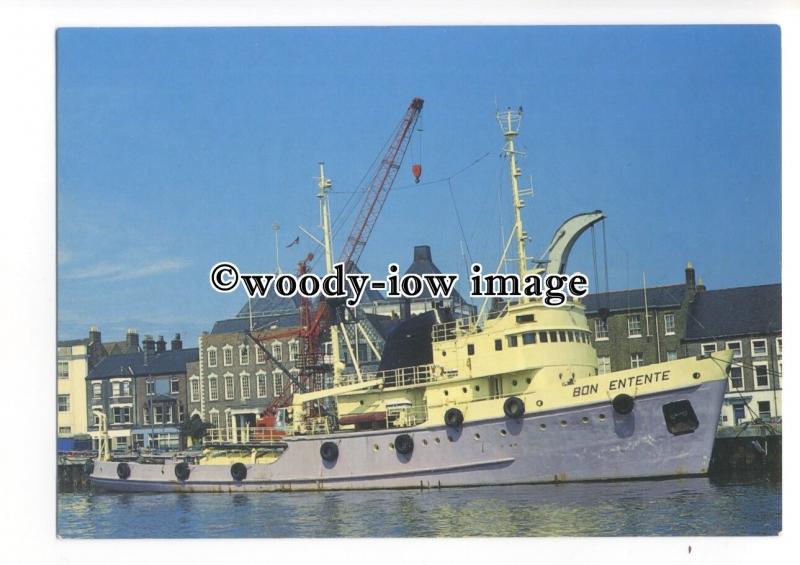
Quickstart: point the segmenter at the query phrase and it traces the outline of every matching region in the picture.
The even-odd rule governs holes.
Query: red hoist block
[[[418,183],[420,182],[420,178],[422,173],[422,169],[421,164],[413,164],[412,167],[412,173],[415,178],[415,182]]]

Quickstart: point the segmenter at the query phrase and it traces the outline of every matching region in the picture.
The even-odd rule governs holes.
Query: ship
[[[278,411],[272,427],[250,429],[244,442],[208,447],[199,455],[155,460],[113,460],[104,439],[89,478],[96,489],[137,492],[244,492],[402,488],[413,489],[658,478],[707,474],[733,352],[726,351],[611,372],[601,372],[581,299],[572,297],[560,307],[548,307],[538,300],[521,297],[484,305],[477,313],[460,318],[436,309],[406,320],[388,339],[378,371],[344,374],[341,363],[332,363],[330,386],[292,394],[290,405]],[[509,165],[514,221],[500,264],[514,241],[516,245],[515,265],[518,275],[564,273],[573,244],[589,227],[606,217],[599,211],[574,215],[559,226],[542,260],[527,257],[527,235],[521,214],[527,191],[520,188],[515,140],[522,120],[521,108],[497,113]],[[331,186],[320,163],[319,192],[327,271],[333,266],[327,192]],[[336,329],[331,332],[334,359],[340,359]],[[97,414],[102,429],[107,429],[102,412]]]

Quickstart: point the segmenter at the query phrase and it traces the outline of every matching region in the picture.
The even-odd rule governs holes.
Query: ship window
[[[559,331],[559,338],[561,342],[566,342],[567,340],[566,336],[566,332],[562,330],[563,331]]]
[[[663,407],[663,412],[667,428],[670,433],[674,435],[680,435],[693,432],[699,425],[697,417],[688,399],[665,404]]]
[[[557,332],[555,331],[550,331],[549,333],[550,341],[553,342],[557,342],[558,340]]]
[[[534,322],[535,318],[533,314],[526,314],[524,315],[520,315],[516,316],[516,319],[517,323],[521,323]]]
[[[501,351],[502,349],[502,340],[498,339],[496,339],[495,342],[495,350],[497,351]]]
[[[474,355],[475,351],[474,344],[468,344],[467,347],[467,351],[468,355]]]
[[[527,332],[522,334],[523,344],[528,345],[537,343],[536,342],[536,336],[535,332]]]
[[[571,331],[567,332],[568,341],[570,342],[574,342],[575,340],[575,333],[574,331]]]
[[[539,332],[539,341],[542,343],[547,343],[548,341],[548,336],[547,332],[541,331],[543,332]]]
[[[517,347],[518,343],[518,339],[516,335],[510,335],[512,336],[507,336],[507,341],[508,347]]]

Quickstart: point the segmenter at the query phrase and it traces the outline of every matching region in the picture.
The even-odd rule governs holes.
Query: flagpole
[[[277,274],[281,274],[281,271],[279,259],[279,254],[278,233],[280,229],[280,225],[278,223],[274,223],[272,227],[274,232],[275,242],[275,249],[276,271]]]

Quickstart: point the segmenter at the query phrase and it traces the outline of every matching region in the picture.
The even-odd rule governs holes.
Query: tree
[[[191,438],[193,443],[193,444],[200,443],[206,432],[211,427],[210,423],[203,422],[202,418],[198,414],[194,414],[189,419],[182,422],[180,430],[183,438]]]

